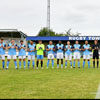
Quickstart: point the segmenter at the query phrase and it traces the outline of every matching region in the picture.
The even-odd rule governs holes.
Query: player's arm
[[[81,50],[84,51],[85,51],[85,49],[83,45]]]
[[[32,52],[35,52],[36,50],[36,45],[33,51],[32,49]]]
[[[54,46],[53,51],[56,51],[56,48]]]
[[[7,49],[10,49],[11,47],[8,43]]]
[[[47,45],[46,50],[46,51],[50,51],[50,50]]]
[[[70,50],[73,51],[73,47],[71,47]]]
[[[28,45],[28,50],[27,48],[28,52],[30,52],[30,49]]]
[[[81,45],[79,48],[79,51],[81,51]]]
[[[15,49],[18,49],[17,43],[15,46]]]
[[[45,46],[44,44],[42,49],[45,50]]]
[[[74,46],[72,46],[72,51],[76,50]]]
[[[37,51],[40,49],[37,43],[36,48]]]
[[[1,47],[5,50],[6,48],[6,44],[3,44],[5,45]]]
[[[62,49],[63,51],[64,49],[64,45]]]

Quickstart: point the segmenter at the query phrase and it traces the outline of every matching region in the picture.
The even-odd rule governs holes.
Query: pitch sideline
[[[96,99],[100,99],[100,84],[99,84],[97,93],[96,94],[95,100]]]

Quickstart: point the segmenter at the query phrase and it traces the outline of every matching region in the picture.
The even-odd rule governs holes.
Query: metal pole
[[[50,0],[47,0],[47,27],[49,31],[50,29]],[[47,34],[50,35],[50,33]]]

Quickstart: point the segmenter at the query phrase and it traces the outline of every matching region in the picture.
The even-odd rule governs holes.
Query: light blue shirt
[[[90,55],[90,51],[89,50],[85,50],[83,53],[83,55]],[[89,49],[90,47],[90,45],[88,44],[86,45],[85,43],[83,46],[83,49]]]
[[[28,47],[30,51],[29,50],[28,55],[35,55],[35,51],[33,52],[29,52],[35,49],[36,48],[36,44],[31,45],[30,43],[28,46]]]
[[[27,47],[23,44],[24,45],[21,45],[17,48],[19,48],[19,56],[26,56],[26,52],[25,49],[24,49],[20,47],[25,47],[23,48]],[[21,49],[20,50],[20,48],[21,48]]]
[[[69,55],[73,53],[72,52],[70,49],[72,49],[72,45],[66,45],[65,48],[66,49],[65,54]]]
[[[12,48],[8,49],[8,55],[16,55],[16,48],[13,48],[18,45],[16,44],[12,45],[10,42],[8,45],[8,47],[12,46],[10,47]]]
[[[57,53],[63,53],[64,45],[62,44],[58,44],[56,45]],[[60,48],[62,49],[59,49]]]
[[[76,49],[74,48],[81,49],[81,45],[79,44],[74,44],[73,48]],[[80,52],[80,50],[74,50],[74,52]]]
[[[0,43],[0,51],[0,55],[5,55],[5,48],[4,50],[1,46],[6,47],[6,44],[4,43]]]
[[[54,54],[53,48],[54,50],[55,46],[53,45],[49,45],[48,44],[47,49],[51,49],[52,50],[48,51],[48,54]]]

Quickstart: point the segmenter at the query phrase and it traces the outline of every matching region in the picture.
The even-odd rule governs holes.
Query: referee
[[[97,69],[99,66],[99,45],[97,40],[95,40],[92,48],[93,50],[93,66],[95,69],[95,58],[97,61]]]

